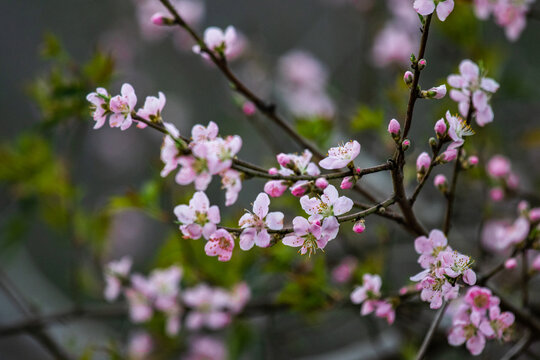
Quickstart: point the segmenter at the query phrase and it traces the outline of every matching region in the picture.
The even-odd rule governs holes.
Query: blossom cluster
[[[177,334],[181,327],[181,318],[184,314],[186,328],[193,330],[197,330],[204,327],[214,330],[222,328],[230,323],[232,316],[241,312],[250,298],[250,290],[246,283],[237,284],[231,292],[221,288],[200,284],[192,288],[180,289],[180,282],[182,278],[182,269],[177,266],[172,266],[166,269],[154,269],[148,277],[138,274],[130,274],[132,262],[130,258],[125,257],[107,264],[104,272],[105,274],[106,286],[104,294],[107,301],[114,302],[122,293],[128,301],[130,317],[134,323],[146,323],[157,313],[163,314],[166,319],[166,333],[171,336]]]
[[[474,0],[474,11],[476,16],[480,19],[487,20],[492,13],[497,24],[505,29],[505,33],[508,39],[512,41],[517,40],[524,29],[526,25],[527,14],[535,0]]]
[[[443,300],[451,300],[457,298],[459,290],[458,279],[469,285],[474,285],[476,281],[476,273],[471,269],[472,259],[468,256],[464,255],[452,249],[448,244],[447,238],[442,231],[435,229],[430,232],[429,237],[423,236],[416,238],[414,245],[416,253],[420,254],[418,261],[420,265],[424,270],[411,278],[412,281],[419,282],[419,286],[422,290],[420,296],[422,300],[430,303],[430,308],[435,309],[439,308],[443,305]]]
[[[447,80],[449,85],[454,88],[450,92],[450,96],[454,101],[458,102],[459,111],[463,117],[467,117],[469,112],[469,107],[472,106],[472,111],[478,125],[482,126],[493,121],[494,116],[493,111],[489,103],[490,98],[499,89],[499,84],[494,80],[485,76],[484,71],[476,64],[470,60],[463,60],[459,66],[460,74],[449,75]]]
[[[465,343],[467,348],[472,355],[478,355],[483,351],[487,339],[496,339],[500,341],[508,341],[510,336],[510,328],[514,322],[514,315],[510,312],[502,312],[499,306],[500,300],[498,297],[493,295],[489,289],[476,286],[473,286],[468,290],[461,303],[453,315],[452,322],[452,326],[448,338],[449,345],[459,346]]]
[[[379,275],[363,274],[363,285],[356,287],[349,297],[354,304],[362,304],[361,311],[361,315],[365,316],[373,312],[378,317],[386,319],[389,324],[393,323],[395,319],[395,310],[391,302],[381,298],[381,294],[380,289],[383,284]]]

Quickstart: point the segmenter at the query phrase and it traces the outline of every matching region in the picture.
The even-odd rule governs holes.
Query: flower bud
[[[430,137],[428,141],[429,144],[433,151],[435,149],[437,145],[437,141],[434,137]]]
[[[256,111],[256,107],[255,106],[252,102],[248,101],[244,103],[242,107],[242,110],[245,115],[250,116],[254,115]]]
[[[276,156],[278,157],[276,157],[279,164],[284,167],[288,167],[287,166],[291,161],[289,155],[282,153],[281,153]]]
[[[414,76],[412,72],[410,71],[405,71],[403,79],[405,83],[409,88],[413,82],[414,78]]]
[[[302,196],[306,193],[307,189],[308,182],[306,181],[297,181],[291,188],[291,192],[294,196],[298,197]]]
[[[354,232],[359,234],[364,232],[366,227],[365,225],[365,221],[362,219],[358,221],[353,225],[353,230]]]
[[[457,149],[447,149],[442,155],[442,157],[445,162],[449,162],[455,160],[457,157],[458,153]]]
[[[447,179],[444,175],[440,174],[434,178],[434,184],[441,192],[445,193],[447,189],[448,185],[448,183]]]
[[[271,175],[277,175],[278,173],[278,169],[274,167],[273,167],[269,169],[268,172]]]
[[[447,92],[446,86],[444,84],[437,87],[433,87],[428,90],[425,90],[421,91],[421,97],[428,99],[443,99]]]
[[[154,25],[161,26],[168,25],[172,25],[174,24],[174,20],[170,18],[167,17],[161,13],[158,12],[153,15],[152,14],[151,21]]]
[[[280,197],[287,190],[288,186],[287,186],[285,181],[279,180],[271,180],[266,183],[264,187],[264,192],[270,196],[273,197]]]
[[[507,186],[511,189],[517,189],[517,188],[519,185],[519,177],[514,173],[510,173],[507,179],[506,180]]]
[[[441,138],[446,134],[447,129],[446,122],[445,123],[444,119],[439,119],[436,123],[434,129],[438,137]]]
[[[354,179],[352,176],[348,176],[344,178],[343,179],[340,185],[341,190],[342,189],[349,189],[353,187],[354,183]]]
[[[505,261],[504,266],[507,269],[514,269],[517,265],[517,260],[514,258],[510,258]]]
[[[402,147],[403,151],[405,151],[410,147],[410,143],[411,144],[409,139],[405,139],[402,143]]]
[[[422,152],[418,157],[416,163],[417,171],[419,172],[427,170],[431,163],[431,159],[427,152]]]
[[[321,177],[321,178],[316,179],[315,184],[316,187],[322,190],[324,190],[329,184],[327,180],[327,179]]]
[[[534,223],[540,221],[540,208],[534,208],[529,211],[529,220]]]
[[[389,123],[388,128],[388,132],[392,135],[394,139],[397,137],[399,137],[400,129],[400,124],[396,119],[392,119]]]
[[[503,189],[499,187],[495,187],[490,190],[489,195],[492,201],[497,202],[501,201],[504,197],[504,193]]]
[[[527,213],[529,211],[529,207],[530,207],[528,202],[524,200],[523,200],[518,203],[518,211],[521,213]]]
[[[418,62],[418,68],[419,70],[423,70],[427,65],[427,61],[424,59],[420,59]]]
[[[476,166],[479,162],[479,160],[477,156],[470,156],[467,161],[470,166]]]

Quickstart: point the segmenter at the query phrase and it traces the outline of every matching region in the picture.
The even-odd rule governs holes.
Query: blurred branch
[[[515,358],[518,356],[528,348],[532,341],[531,331],[527,330],[524,335],[510,350],[501,357],[501,360],[510,360]]]

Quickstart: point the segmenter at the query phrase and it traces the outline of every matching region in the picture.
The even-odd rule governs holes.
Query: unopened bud
[[[418,68],[419,70],[423,70],[427,65],[427,61],[424,59],[420,59],[418,62]]]
[[[445,193],[447,189],[448,185],[448,183],[447,179],[444,175],[440,174],[434,177],[434,185],[443,193]]]
[[[252,102],[248,101],[244,103],[242,107],[242,110],[245,115],[250,116],[254,115],[256,111],[256,107],[255,106]]]
[[[167,26],[172,25],[174,24],[174,20],[170,18],[167,17],[161,13],[156,13],[151,17],[151,21],[154,25],[161,26]]]
[[[411,143],[409,139],[404,139],[402,143],[402,147],[403,151],[405,151],[409,148]]]
[[[447,128],[446,123],[444,120],[445,119],[439,119],[436,123],[434,129],[438,137],[441,138],[445,136]]]
[[[278,169],[274,167],[272,169],[271,167],[268,171],[269,175],[277,175],[278,173]]]
[[[433,151],[437,146],[437,141],[434,137],[430,137],[428,141],[429,144]]]
[[[323,190],[329,185],[328,181],[324,178],[317,178],[315,182],[315,186],[322,190]]]
[[[409,88],[413,82],[414,78],[414,76],[412,72],[410,71],[405,71],[403,79],[405,83]]]
[[[514,258],[510,258],[505,261],[504,266],[507,269],[514,269],[517,265],[517,260]]]
[[[366,228],[365,223],[366,222],[362,219],[358,221],[353,225],[353,230],[354,232],[359,234],[364,232]]]
[[[276,157],[279,164],[284,167],[288,167],[287,166],[291,161],[289,155],[282,153],[281,153],[276,156],[278,157]]]
[[[349,189],[353,187],[354,183],[354,179],[352,176],[348,176],[344,178],[343,179],[340,185],[341,190],[342,189]]]
[[[470,166],[476,166],[479,162],[479,160],[477,156],[470,156],[467,161]]]

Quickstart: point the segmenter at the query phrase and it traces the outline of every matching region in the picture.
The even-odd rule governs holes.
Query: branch
[[[450,188],[447,194],[447,205],[444,220],[443,228],[443,232],[448,235],[451,225],[451,219],[452,215],[456,189],[458,176],[461,168],[460,158],[462,154],[462,147],[460,147],[458,151],[457,157],[455,161]]]
[[[424,339],[420,349],[416,356],[416,360],[420,360],[423,359],[428,349],[430,344],[441,321],[448,305],[448,302],[445,301],[437,313],[431,324],[431,325]]]

